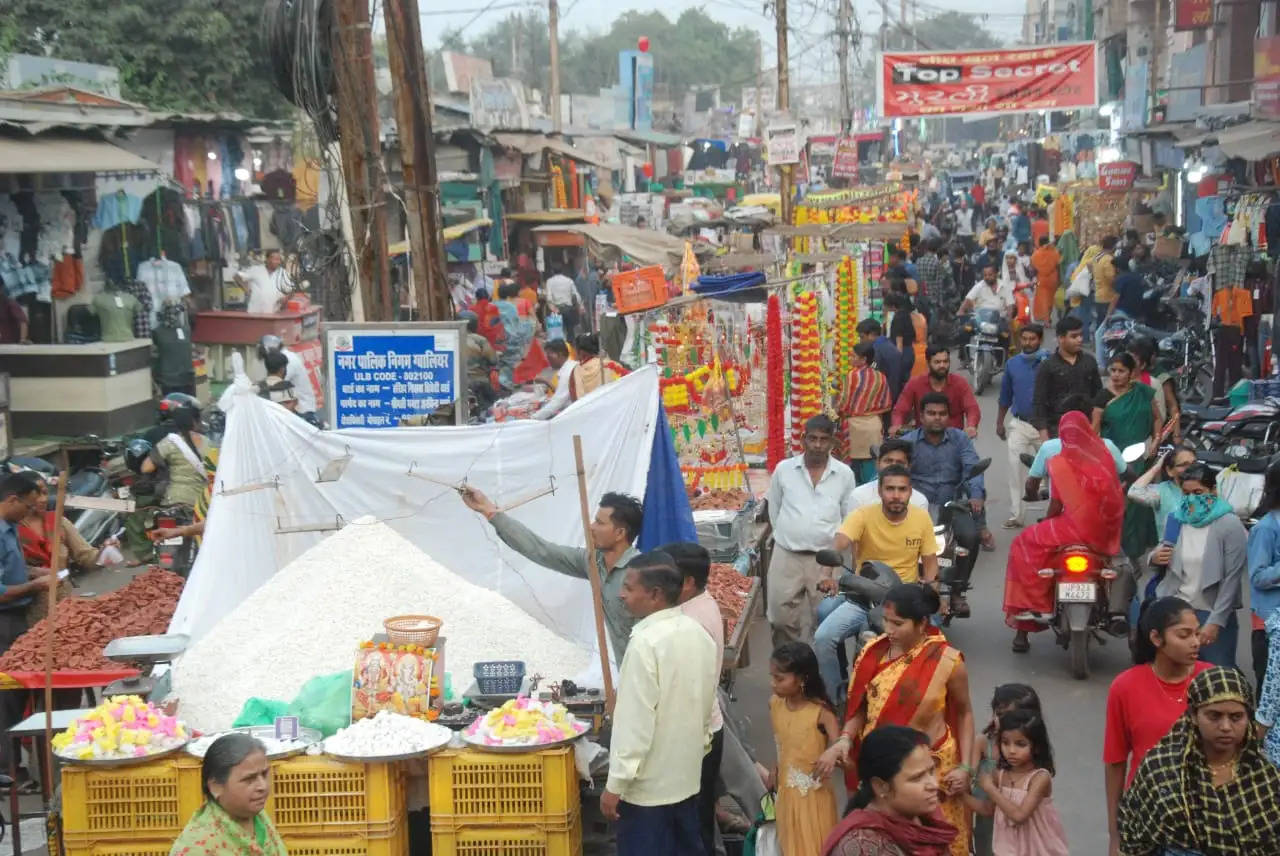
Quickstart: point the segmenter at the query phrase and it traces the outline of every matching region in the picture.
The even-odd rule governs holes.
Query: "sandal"
[[[1011,517],[1002,524],[1004,529],[1017,529],[1022,528],[1024,524],[1019,518]]]

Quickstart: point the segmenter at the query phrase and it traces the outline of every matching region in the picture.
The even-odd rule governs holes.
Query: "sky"
[[[561,30],[602,31],[622,10],[660,11],[674,20],[685,8],[700,7],[709,15],[733,27],[742,26],[753,28],[761,35],[767,66],[775,63],[775,27],[772,14],[762,13],[763,0],[577,0],[560,0]],[[789,42],[793,74],[804,80],[831,79],[836,75],[832,13],[837,0],[788,0],[791,35]],[[545,0],[419,0],[424,38],[428,46],[438,45],[441,32],[462,27],[464,38],[471,39],[505,16],[527,9],[545,7]],[[983,18],[982,25],[1009,44],[1019,41],[1027,0],[905,0],[908,12],[914,7],[921,18],[946,10],[960,11]],[[877,34],[881,19],[879,0],[853,0],[853,6],[864,33]],[[891,17],[898,17],[904,0],[886,0]],[[875,48],[869,37],[864,43],[864,58],[869,57]]]

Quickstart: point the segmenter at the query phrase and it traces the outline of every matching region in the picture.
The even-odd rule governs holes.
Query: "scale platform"
[[[124,637],[113,640],[103,649],[103,656],[117,662],[152,666],[170,662],[182,653],[190,642],[188,634],[164,634]],[[137,676],[116,680],[103,690],[104,697],[115,695],[137,695],[147,699],[155,689],[158,679],[149,675],[141,674]]]

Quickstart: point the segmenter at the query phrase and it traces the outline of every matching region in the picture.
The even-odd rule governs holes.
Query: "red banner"
[[[1138,173],[1139,164],[1129,161],[1117,161],[1103,164],[1097,166],[1098,171],[1099,189],[1107,191],[1120,191],[1127,190],[1133,187]]]
[[[858,147],[856,141],[850,137],[842,137],[836,142],[831,175],[835,177],[841,177],[856,180],[859,174],[859,168]]]
[[[1213,0],[1175,0],[1174,28],[1178,31],[1205,29],[1212,25],[1213,19]]]
[[[958,115],[977,113],[1011,113],[1032,110],[1067,110],[1097,106],[1097,51],[1094,42],[1003,50],[977,51],[905,52],[881,53],[877,81],[878,113],[887,118]]]

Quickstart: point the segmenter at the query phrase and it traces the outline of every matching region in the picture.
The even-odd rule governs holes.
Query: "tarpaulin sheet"
[[[589,584],[532,564],[500,543],[488,522],[465,507],[452,486],[465,480],[486,493],[500,507],[525,500],[553,486],[556,491],[521,505],[510,513],[550,541],[578,546],[584,542],[576,479],[572,436],[581,434],[591,506],[608,490],[644,497],[658,407],[657,370],[645,367],[572,404],[551,421],[520,421],[479,426],[319,431],[278,405],[258,397],[242,376],[222,398],[229,417],[203,543],[169,629],[199,638],[267,579],[325,536],[324,532],[277,533],[278,528],[328,524],[372,514],[464,579],[501,593],[562,635],[594,647],[595,635]],[[317,484],[317,475],[327,464],[348,454],[352,457],[340,480]]]
[[[701,297],[729,300],[756,302],[763,301],[765,294],[762,288],[767,279],[763,272],[751,272],[722,275],[701,275],[692,286],[692,290]]]
[[[665,410],[660,404],[657,411],[657,423],[653,436],[648,481],[643,499],[645,512],[638,545],[639,549],[646,551],[674,541],[697,542],[697,534],[689,501]]]

